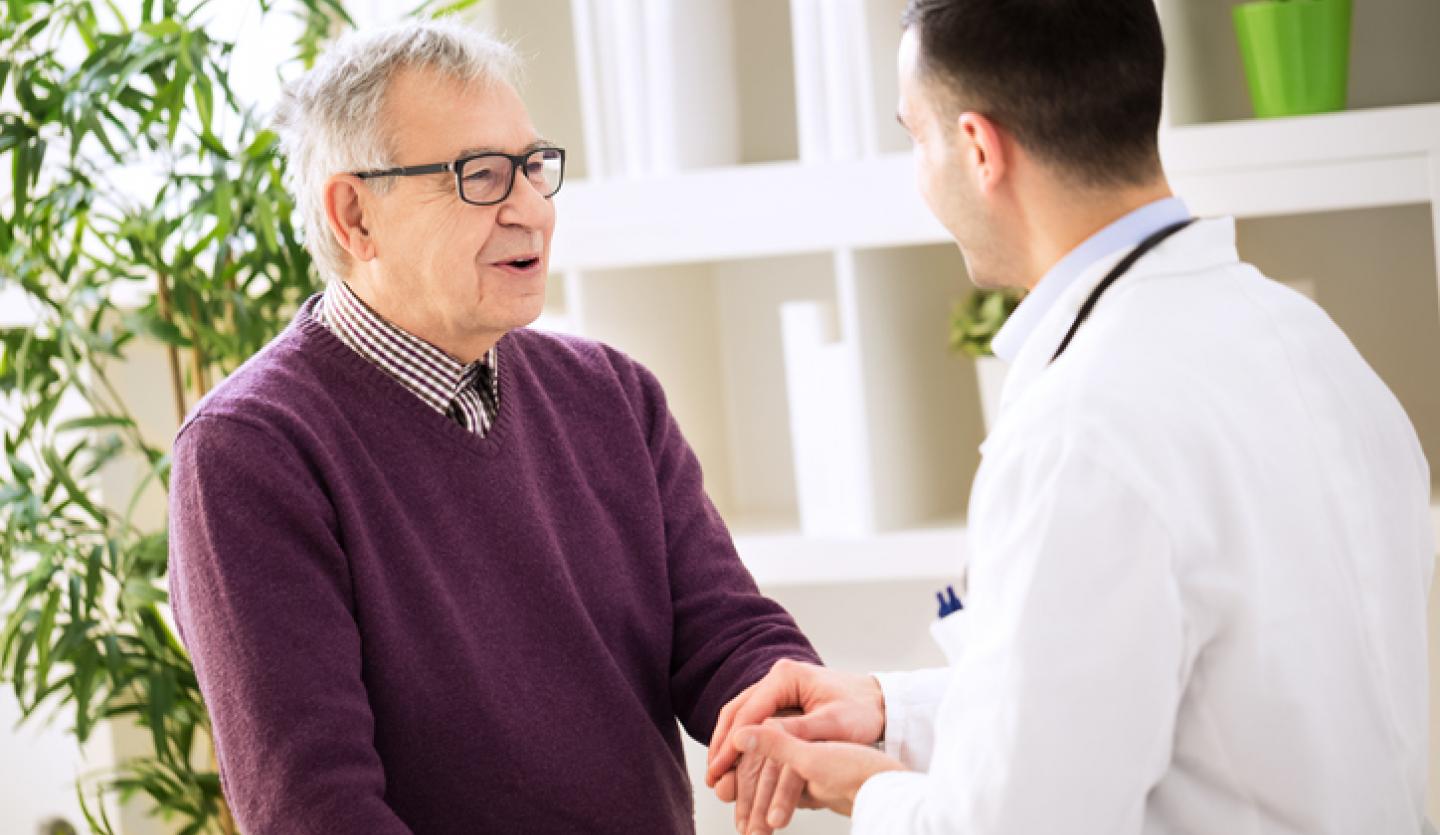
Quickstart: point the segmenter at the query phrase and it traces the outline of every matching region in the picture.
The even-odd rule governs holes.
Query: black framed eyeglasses
[[[464,202],[479,206],[495,205],[507,199],[512,192],[517,171],[523,170],[527,179],[543,198],[550,198],[559,191],[563,182],[566,150],[555,147],[542,147],[517,155],[489,152],[465,156],[450,162],[401,167],[377,171],[354,172],[354,176],[367,179],[391,176],[416,176],[447,172],[454,172],[458,196]]]

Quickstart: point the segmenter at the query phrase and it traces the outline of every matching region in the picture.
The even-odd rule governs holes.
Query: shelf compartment
[[[487,0],[470,13],[475,24],[510,43],[520,56],[521,66],[518,90],[538,131],[544,136],[567,149],[566,180],[580,180],[589,176],[592,163],[584,132],[579,92],[580,86],[570,0]]]
[[[1232,21],[1232,9],[1239,1],[1197,2],[1190,0],[1156,0],[1167,43],[1167,122],[1179,126],[1247,119],[1253,115],[1241,57]],[[1354,3],[1348,105],[1350,110],[1440,102],[1440,74],[1435,71],[1434,44],[1440,40],[1440,5],[1430,0],[1369,0]]]
[[[904,0],[791,0],[800,158],[811,163],[863,158],[905,147],[905,137],[893,120],[897,95],[896,58],[900,36],[899,20]]]
[[[854,339],[865,408],[875,531],[899,530],[926,525],[936,519],[961,518],[965,512],[984,434],[974,362],[948,349],[949,315],[954,302],[971,288],[960,252],[950,243],[929,246],[857,250],[840,254],[838,270],[843,325]]]
[[[842,250],[834,254],[837,300],[788,303],[781,314],[800,527],[807,536],[864,536],[963,515],[982,437],[974,365],[948,353],[948,310],[967,285],[962,260],[954,247],[940,246],[863,251]]]
[[[770,528],[795,529],[798,520],[781,343],[780,307],[795,300],[833,301],[835,295],[832,259],[822,254],[778,258],[581,271],[567,299],[568,312],[579,334],[614,345],[651,369],[665,388],[669,405],[704,468],[707,489],[726,520],[739,526],[760,522]]]
[[[597,178],[658,176],[684,170],[796,157],[787,20],[783,4],[721,0],[693,0],[681,11],[670,4],[633,0],[572,0],[574,31],[586,141],[592,156],[591,174]]]

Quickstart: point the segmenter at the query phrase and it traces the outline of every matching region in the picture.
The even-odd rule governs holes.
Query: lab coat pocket
[[[934,622],[931,626],[931,635],[944,654],[952,667],[958,664],[961,656],[964,643],[967,614],[962,610],[951,614]]]

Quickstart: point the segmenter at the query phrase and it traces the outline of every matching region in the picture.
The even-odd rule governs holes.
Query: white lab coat
[[[1048,312],[1016,358],[973,490],[965,610],[934,625],[949,668],[880,676],[887,707],[886,747],[915,771],[881,774],[864,784],[853,809],[855,833],[1153,834],[1420,833],[1427,760],[1426,599],[1435,562],[1428,468],[1412,426],[1398,402],[1321,308],[1238,260],[1232,219],[1200,221],[1161,245],[1108,291],[1061,360],[1046,366],[1081,304],[1123,251],[1095,263]]]

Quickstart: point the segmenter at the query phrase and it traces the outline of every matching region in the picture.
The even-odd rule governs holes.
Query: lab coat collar
[[[1082,242],[1051,267],[1012,314],[991,342],[994,355],[1008,363],[1013,363],[1031,334],[1067,289],[1083,276],[1094,263],[1116,252],[1129,250],[1157,231],[1192,217],[1183,201],[1174,196],[1153,201],[1130,212],[1111,223]]]
[[[1126,248],[1111,253],[1089,266],[1063,292],[1027,336],[1008,372],[999,410],[999,420],[1046,369],[1085,300],[1108,273],[1129,252]],[[1125,286],[1149,277],[1198,272],[1238,262],[1234,218],[1225,217],[1202,220],[1174,235],[1147,254],[1107,293],[1106,298],[1123,292]]]

